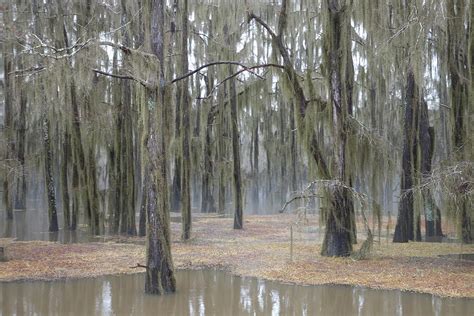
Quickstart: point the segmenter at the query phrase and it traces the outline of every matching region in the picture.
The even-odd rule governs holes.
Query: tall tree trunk
[[[182,208],[181,212],[182,216],[182,233],[181,237],[184,241],[190,239],[191,235],[191,226],[192,222],[191,215],[191,189],[190,185],[191,173],[190,167],[191,163],[190,148],[190,111],[191,113],[188,80],[184,79],[179,83],[181,86],[181,106],[183,130],[182,141],[182,173],[181,192]],[[181,11],[182,16],[181,49],[181,70],[183,74],[188,72],[188,0],[183,0],[183,5]]]
[[[77,227],[77,220],[81,206],[81,202],[84,197],[87,198],[87,194],[85,194],[82,188],[85,183],[84,173],[85,167],[85,160],[81,132],[81,119],[77,97],[76,84],[73,76],[71,78],[69,89],[70,94],[72,130],[70,137],[70,151],[72,158],[72,208],[70,229],[74,231]],[[62,2],[57,0],[60,24],[59,29],[62,30],[63,42],[64,47],[69,47],[69,41],[68,34],[65,23],[63,19],[63,11]],[[72,64],[69,63],[69,66],[72,70]],[[69,49],[67,53],[72,53]]]
[[[47,192],[48,211],[49,223],[49,232],[55,232],[59,230],[58,223],[56,203],[55,190],[55,186],[53,174],[53,155],[51,147],[50,123],[48,118],[47,118],[46,114],[43,114],[42,123],[42,132],[44,151],[44,155],[45,159],[44,164],[44,171],[45,181]]]
[[[95,146],[91,145],[88,152],[88,159],[86,171],[86,176],[87,182],[86,182],[88,198],[89,220],[89,224],[91,231],[94,235],[100,235],[101,231],[102,231],[101,226],[100,216],[99,209],[99,199],[97,187],[97,180],[96,161]]]
[[[4,129],[3,134],[6,141],[5,160],[8,161],[12,158],[13,148],[13,137],[12,139],[13,131],[13,108],[14,110],[13,101],[13,76],[10,74],[13,69],[13,64],[12,60],[13,54],[13,47],[7,40],[3,45],[3,50],[4,82]],[[13,219],[13,206],[11,198],[11,174],[10,170],[6,170],[4,179],[3,180],[3,202],[5,206],[7,219],[9,220]],[[12,21],[11,13],[13,12],[11,5],[3,13],[4,25],[11,25]]]
[[[122,80],[121,85],[121,93],[119,114],[122,127],[118,130],[120,134],[120,140],[118,156],[118,165],[120,166],[119,175],[119,190],[121,194],[119,197],[121,221],[120,222],[120,234],[136,235],[135,209],[136,201],[135,167],[134,160],[135,153],[134,152],[131,99],[132,91],[130,82],[127,80]],[[121,0],[122,11],[121,24],[126,25],[129,21],[129,15],[127,11],[127,0]],[[131,45],[130,36],[126,28],[122,32],[123,44],[128,47]],[[123,63],[128,65],[129,61],[125,54]]]
[[[91,106],[92,108],[91,95],[94,90],[86,90],[80,103],[75,95],[75,102],[72,102],[74,120],[73,129],[77,143],[77,149],[79,157],[79,164],[82,168],[77,172],[82,178],[82,183],[84,190],[81,196],[84,201],[85,215],[91,233],[96,235],[100,234],[101,228],[97,183],[96,164],[96,144],[94,140],[94,135],[86,133],[81,130],[81,113],[87,122],[91,118],[92,114]],[[80,4],[81,14],[78,15],[78,25],[87,25],[92,18],[93,3],[92,0],[86,0]],[[83,28],[81,35],[88,37],[92,34],[91,28]],[[92,77],[92,86],[97,85],[97,76]],[[75,89],[78,87],[73,80],[71,87]],[[66,33],[65,31],[65,42],[67,42]],[[79,105],[83,105],[80,110]],[[76,90],[75,92],[70,94],[76,94]]]
[[[205,213],[216,212],[215,202],[212,187],[212,183],[214,171],[214,167],[212,153],[213,153],[212,146],[212,133],[215,120],[219,112],[218,107],[219,102],[215,102],[213,98],[209,98],[209,112],[208,110],[205,129],[203,157],[204,170],[203,170],[201,190],[202,190],[201,199],[201,211]],[[212,91],[214,78],[213,73],[209,72],[205,79],[206,81],[206,95],[210,95]]]
[[[57,232],[59,229],[58,224],[54,177],[53,166],[54,159],[53,158],[53,152],[51,146],[51,132],[50,121],[48,115],[48,113],[46,93],[44,82],[40,81],[40,91],[43,102],[43,106],[41,114],[41,127],[44,161],[44,181],[45,181],[48,209],[49,231],[52,232]],[[32,2],[33,20],[33,24],[34,30],[37,36],[41,36],[41,29],[39,19],[40,15],[38,2],[36,0]]]
[[[414,212],[413,208],[414,200],[412,188],[414,184],[414,167],[415,159],[414,154],[416,150],[416,119],[419,100],[419,94],[418,89],[412,69],[408,69],[405,103],[403,142],[402,166],[401,187],[401,193],[399,205],[399,209],[393,242],[407,242],[414,239]]]
[[[69,160],[71,156],[70,135],[67,129],[64,134],[61,167],[61,185],[62,201],[63,215],[64,229],[71,229],[70,199],[69,190],[69,178],[68,174],[69,170]]]
[[[232,137],[233,166],[233,170],[234,200],[234,229],[243,229],[243,217],[242,194],[242,182],[241,178],[240,155],[240,140],[238,126],[237,100],[235,84],[235,80],[231,80],[230,85],[230,99],[231,115]],[[229,72],[232,73],[232,69],[233,68],[229,67]]]
[[[213,195],[211,188],[211,183],[213,176],[212,151],[212,128],[217,112],[217,103],[215,104],[211,102],[210,108],[207,117],[205,134],[204,151],[204,169],[202,179],[202,186],[201,211],[205,213],[214,212],[216,211],[215,207],[215,203]]]
[[[229,89],[230,107],[231,132],[232,142],[233,164],[233,184],[234,206],[234,229],[243,229],[243,212],[241,168],[240,153],[240,138],[238,126],[238,111],[236,87],[235,81],[233,78],[228,85]],[[224,27],[224,34],[230,55],[234,54],[233,42],[229,33],[227,23]],[[228,69],[229,76],[233,74],[233,66],[229,64]]]
[[[419,142],[421,158],[420,159],[420,169],[422,183],[428,179],[431,174],[432,164],[432,160],[434,149],[434,128],[429,126],[428,106],[426,100],[421,100],[419,123]],[[441,213],[439,209],[436,205],[431,190],[428,188],[422,192],[425,217],[425,233],[426,239],[433,237],[442,237],[441,224]]]
[[[448,61],[449,75],[451,83],[451,103],[453,123],[453,149],[455,158],[459,161],[466,160],[467,155],[465,146],[467,142],[467,128],[465,120],[467,116],[467,110],[472,101],[470,101],[470,93],[472,86],[468,58],[470,38],[469,20],[469,14],[465,12],[473,6],[469,1],[463,0],[447,0],[448,26]],[[467,203],[464,201],[458,205],[459,211],[458,210],[462,241],[470,244],[473,240],[470,214]]]
[[[174,139],[177,144],[181,144],[181,146],[176,146],[177,149],[174,153],[174,166],[172,183],[171,194],[171,210],[175,212],[181,210],[182,206],[182,172],[183,159],[182,154],[182,131],[183,107],[182,103],[183,85],[178,82],[176,90],[176,97]],[[171,33],[174,34],[176,27],[176,16],[179,9],[180,0],[174,0],[173,8],[173,12],[171,24]],[[172,55],[172,47],[170,42],[167,54]],[[172,76],[172,65],[169,66],[169,75]],[[183,44],[176,40],[176,46]],[[183,70],[180,67],[179,71]],[[180,57],[184,59],[184,56]]]
[[[115,112],[115,127],[114,140],[109,150],[109,160],[110,162],[109,167],[110,173],[109,184],[111,193],[109,199],[111,222],[110,227],[111,233],[118,234],[120,230],[120,224],[122,209],[121,198],[122,194],[121,192],[122,188],[121,184],[121,135],[123,128],[122,101],[121,85],[117,79],[115,83],[112,87],[111,91],[113,103],[118,107]],[[112,65],[113,73],[118,73],[118,49],[115,49],[113,54]]]
[[[16,139],[16,156],[18,164],[20,169],[16,179],[15,202],[15,209],[26,209],[26,186],[25,163],[25,154],[26,132],[27,100],[26,91],[24,91],[22,79],[19,78],[17,81],[17,88],[19,92],[19,107],[18,125],[16,128],[17,132]],[[18,66],[21,70],[23,67],[21,61]]]
[[[85,191],[87,198],[85,202],[86,214],[86,218],[88,221],[90,232],[95,235],[100,235],[101,231],[103,231],[103,221],[101,221],[101,216],[99,206],[100,206],[97,182],[97,160],[96,158],[97,146],[94,140],[94,135],[88,134],[90,135],[86,135],[86,146],[84,146],[86,156],[85,157],[85,167],[83,172],[85,179]],[[83,100],[83,109],[86,120],[90,120],[92,115],[91,106],[91,97],[88,93]],[[96,75],[93,79],[93,85],[98,83]]]
[[[77,220],[81,206],[85,206],[85,203],[81,203],[87,196],[82,188],[82,184],[86,182],[83,174],[85,166],[84,150],[82,145],[81,126],[81,118],[79,112],[79,108],[76,95],[76,90],[74,82],[71,82],[71,102],[73,115],[72,134],[71,141],[73,157],[73,172],[72,187],[73,197],[72,216],[71,229],[75,230],[77,226]]]
[[[296,193],[298,189],[297,178],[297,150],[296,131],[295,120],[294,105],[292,102],[290,105],[290,153],[291,183],[291,189],[292,193]]]
[[[219,120],[217,126],[217,155],[219,175],[218,184],[218,213],[223,215],[226,211],[226,176],[227,172],[226,167],[226,161],[227,157],[225,139],[228,132],[226,128],[228,124],[226,114],[226,102],[224,101],[225,95],[223,92],[219,92],[217,102],[220,102],[221,111],[219,111]]]
[[[181,209],[181,203],[182,199],[181,195],[182,191],[182,154],[180,149],[175,153],[174,164],[174,169],[172,182],[171,197],[171,211],[177,211]],[[181,84],[178,84],[176,91],[177,96],[176,97],[175,122],[175,140],[179,142],[182,137],[182,130],[181,126],[182,118],[182,93],[183,93]]]
[[[254,183],[253,198],[253,206],[258,213],[260,207],[259,190],[259,118],[256,114],[254,121],[255,126],[254,127],[252,144],[253,150],[253,157],[249,158],[253,160],[253,177]]]
[[[70,229],[74,231],[76,230],[78,222],[78,218],[80,205],[80,194],[79,190],[80,186],[80,178],[79,173],[78,160],[77,156],[73,153],[72,170],[72,189],[73,197],[71,213],[71,222]],[[75,140],[74,137],[71,137],[72,148],[76,148],[74,147],[78,145],[74,145]]]
[[[330,87],[330,95],[332,107],[334,147],[334,168],[333,175],[338,183],[332,188],[331,205],[326,221],[326,229],[322,249],[322,254],[328,256],[348,256],[352,250],[352,231],[351,218],[353,210],[353,203],[349,191],[346,187],[351,185],[350,174],[347,170],[346,159],[346,147],[348,132],[348,117],[352,108],[352,95],[353,75],[351,53],[351,39],[350,4],[345,1],[327,0],[328,12],[328,21],[326,27],[326,64],[328,68],[328,79]]]
[[[167,133],[165,129],[165,117],[164,86],[160,86],[158,90],[150,91],[148,99],[154,107],[147,107],[148,115],[148,128],[146,150],[147,194],[147,232],[145,292],[151,294],[160,294],[174,292],[176,288],[171,250],[170,226],[167,175]],[[157,57],[160,65],[157,83],[165,82],[164,73],[164,0],[151,0],[151,45],[153,54]]]
[[[279,204],[283,204],[286,200],[287,196],[288,183],[287,178],[287,171],[286,173],[287,165],[287,155],[286,150],[284,150],[286,142],[285,134],[285,130],[286,123],[284,109],[283,110],[284,105],[282,101],[279,106],[280,108],[279,113],[280,129],[279,127],[280,135],[280,145],[281,151],[279,157],[280,172],[279,177],[280,181],[279,188],[279,193],[280,199]]]

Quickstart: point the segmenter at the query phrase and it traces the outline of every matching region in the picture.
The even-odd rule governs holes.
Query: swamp
[[[471,315],[474,310],[474,8],[472,0],[142,0],[13,0],[0,3],[0,315]]]

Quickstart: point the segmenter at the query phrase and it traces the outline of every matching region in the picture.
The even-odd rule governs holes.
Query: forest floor
[[[198,216],[193,222],[193,239],[187,242],[179,241],[181,223],[172,223],[173,259],[177,269],[199,269],[203,268],[225,270],[237,275],[249,276],[290,283],[309,285],[330,284],[355,285],[378,289],[396,289],[434,294],[440,296],[474,298],[474,262],[444,255],[464,253],[474,253],[474,245],[462,245],[454,243],[429,243],[413,242],[402,244],[394,244],[383,238],[379,243],[376,237],[369,259],[357,260],[353,258],[327,258],[320,255],[322,237],[316,216],[309,215],[305,220],[293,214],[264,216],[245,216],[244,230],[232,230],[232,219],[215,216]],[[143,272],[142,268],[132,268],[138,263],[143,264],[145,256],[144,238],[134,238],[112,237],[103,242],[68,244],[40,241],[17,241],[0,239],[0,245],[6,244],[9,262],[0,262],[0,281],[53,280],[67,278],[96,277],[101,275]],[[290,225],[293,225],[293,256],[290,258]],[[361,238],[356,248],[362,244]]]

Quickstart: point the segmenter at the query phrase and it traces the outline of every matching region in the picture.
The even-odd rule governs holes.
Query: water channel
[[[0,283],[0,315],[151,315],[471,315],[474,310],[474,300],[464,299],[445,299],[430,295],[396,291],[372,290],[359,287],[339,286],[298,286],[266,281],[253,278],[236,277],[224,272],[202,270],[177,272],[178,292],[172,295],[158,296],[145,295],[143,290],[144,282],[144,274],[117,276],[108,276],[92,279],[45,282],[24,282]]]

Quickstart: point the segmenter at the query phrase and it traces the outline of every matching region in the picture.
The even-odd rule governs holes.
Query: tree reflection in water
[[[474,300],[460,299],[444,299],[428,295],[392,291],[372,290],[358,287],[338,286],[297,286],[265,281],[253,278],[239,278],[223,272],[201,270],[197,271],[181,271],[177,273],[178,293],[162,296],[144,295],[144,275],[111,276],[93,279],[47,282],[0,283],[0,314],[37,314],[60,315],[68,314],[89,315],[246,315],[405,315],[466,315],[474,310]]]

